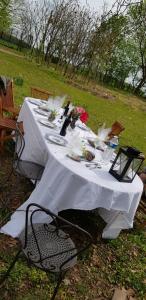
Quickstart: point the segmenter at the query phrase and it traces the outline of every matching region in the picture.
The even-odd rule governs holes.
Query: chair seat
[[[69,258],[77,253],[76,247],[73,242],[69,236],[64,231],[60,230],[56,230],[56,227],[50,224],[33,224],[34,230],[36,236],[36,240],[31,226],[28,227],[27,243],[26,248],[23,248],[23,252],[32,263],[37,267],[53,272],[60,272],[60,268],[64,271],[70,268],[76,264],[77,258],[75,257],[71,259]],[[24,245],[25,235],[25,231],[23,231],[20,236],[21,241],[23,247]],[[66,260],[70,260],[65,264],[61,267],[61,266]],[[38,250],[37,243],[38,244],[40,251]],[[41,252],[41,260],[40,258],[40,254]]]
[[[40,180],[44,171],[44,167],[36,163],[30,161],[20,160],[15,162],[14,162],[13,166],[16,172],[23,176],[33,180]]]
[[[12,119],[8,118],[0,118],[0,129],[6,129],[11,131],[16,129],[16,121]]]
[[[16,107],[8,106],[3,106],[3,111],[13,113],[13,114],[18,115],[20,111],[20,108]]]

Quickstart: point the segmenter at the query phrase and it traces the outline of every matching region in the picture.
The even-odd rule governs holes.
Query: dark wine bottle
[[[64,108],[64,112],[62,116],[61,117],[62,120],[63,116],[67,116],[69,109],[70,102],[69,100]]]
[[[70,126],[73,130],[75,128],[75,124],[79,117],[78,115],[73,115],[72,118],[70,125]]]
[[[61,136],[65,136],[66,134],[66,130],[69,125],[71,122],[72,111],[67,118],[65,120],[62,126],[60,133]]]

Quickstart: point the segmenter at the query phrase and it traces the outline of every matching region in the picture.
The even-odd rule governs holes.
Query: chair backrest
[[[15,138],[15,146],[14,157],[13,159],[15,163],[15,167],[17,167],[16,161],[17,162],[19,162],[20,159],[22,154],[25,147],[25,142],[23,134],[23,122],[21,122],[17,123],[19,122],[16,123],[15,136],[14,134]]]
[[[37,255],[37,262],[36,259],[36,255],[32,254],[27,252],[27,255],[32,262],[36,263],[36,262],[40,264],[43,269],[44,267],[43,262],[48,259],[51,259],[56,256],[65,254],[67,252],[71,253],[70,257],[61,265],[60,269],[71,260],[79,254],[89,247],[92,241],[92,236],[86,231],[77,225],[74,224],[55,214],[49,210],[35,203],[32,203],[27,206],[26,211],[25,230],[20,237],[23,247],[23,249],[27,249],[27,245],[29,242],[30,234],[31,232],[31,240],[33,240],[37,247],[37,251],[39,254],[39,259]],[[64,245],[64,240],[71,238],[69,233],[71,228],[71,232],[76,234],[78,238],[82,235],[86,236],[87,241],[82,242],[80,247],[77,247],[76,247],[74,242],[72,242],[70,248],[66,250],[67,249],[62,248],[61,252],[57,250],[54,254],[52,252],[50,256],[45,256],[44,253],[41,253],[41,242],[38,236],[38,230],[40,233],[41,229],[37,226],[43,225],[43,230],[50,233],[55,233],[63,242]],[[38,213],[44,214],[45,220],[47,216],[48,222],[44,224],[38,224],[36,221],[35,217],[38,217]],[[54,236],[54,242],[56,242],[56,238]],[[51,221],[51,226],[49,225]],[[51,235],[51,239],[53,238]],[[45,237],[45,232],[44,235]],[[77,249],[78,248],[78,252]]]
[[[31,97],[44,100],[48,100],[49,97],[53,95],[52,93],[41,89],[36,87],[31,87]]]
[[[118,136],[125,128],[124,127],[120,122],[116,121],[112,124],[112,125],[110,133],[107,135],[110,137],[114,136]]]
[[[2,106],[3,108],[8,107],[6,108],[10,107],[14,107],[14,103],[13,88],[13,80],[8,80],[7,83],[6,90],[6,94],[2,93],[1,92],[2,102]]]
[[[4,117],[3,116],[2,105],[2,95],[0,93],[0,118]]]

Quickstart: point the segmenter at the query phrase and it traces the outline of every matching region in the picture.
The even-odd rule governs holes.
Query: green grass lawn
[[[69,95],[73,102],[77,102],[82,105],[86,105],[90,117],[88,123],[96,133],[100,122],[101,123],[106,122],[106,126],[110,127],[114,120],[118,120],[124,125],[125,129],[121,136],[120,141],[121,146],[126,144],[134,146],[138,148],[146,154],[146,104],[142,100],[124,92],[116,91],[110,89],[111,93],[116,96],[115,100],[109,100],[96,96],[67,84],[65,78],[52,68],[46,68],[48,67],[38,65],[34,62],[28,61],[24,56],[24,59],[4,53],[0,53],[0,69],[1,74],[11,77],[23,77],[24,83],[22,87],[14,85],[14,93],[16,104],[21,104],[25,96],[30,96],[30,87],[35,86],[46,89],[56,95]]]
[[[58,72],[53,67],[49,68],[38,65],[34,62],[28,60],[26,57],[22,58],[6,53],[0,52],[0,74],[10,77],[22,77],[24,81],[22,86],[14,85],[14,94],[16,104],[22,104],[25,96],[30,96],[30,87],[34,86],[42,88],[51,92],[55,95],[69,95],[73,101],[86,106],[90,117],[88,123],[93,130],[97,132],[99,124],[105,122],[108,127],[117,119],[126,127],[120,138],[120,145],[132,145],[140,149],[146,154],[146,103],[141,99],[134,96],[123,91],[114,90],[97,85],[98,89],[112,94],[116,98],[113,100],[104,99],[103,97],[95,96],[90,92],[85,91],[68,84],[65,78]],[[85,257],[79,259],[77,266],[69,272],[61,288],[56,300],[88,300],[92,299],[111,300],[116,286],[120,287],[124,286],[127,289],[132,288],[137,298],[142,300],[146,300],[146,232],[140,229],[136,224],[133,230],[122,232],[117,240],[107,241],[102,240],[98,234],[95,242]],[[24,260],[17,261],[17,263],[11,275],[2,288],[0,292],[0,300],[47,300],[51,294],[55,283],[50,277],[49,282],[45,273],[28,266]],[[13,257],[16,250],[16,244],[15,240],[0,234],[0,270],[6,270]],[[97,228],[101,226],[101,220],[89,215],[85,223],[90,223]],[[87,86],[83,82],[82,86]],[[24,190],[22,194],[24,197],[24,192],[27,194]],[[8,195],[9,197],[14,195]]]

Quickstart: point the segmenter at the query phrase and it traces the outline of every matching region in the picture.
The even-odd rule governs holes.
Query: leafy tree
[[[137,51],[139,59],[138,59],[136,63],[137,63],[138,71],[140,71],[141,74],[140,79],[139,79],[135,89],[135,93],[139,93],[142,87],[145,85],[146,81],[146,2],[145,4],[142,0],[139,4],[131,6],[128,13],[129,13],[129,21],[131,28],[131,35],[133,38],[133,39],[137,45]]]
[[[90,37],[86,60],[89,67],[89,74],[92,74],[92,77],[97,78],[101,77],[100,78],[100,80],[108,76],[111,71],[111,67],[115,67],[111,65],[111,60],[113,59],[113,55],[119,44],[123,39],[124,35],[124,31],[126,20],[127,19],[123,16],[113,15],[114,16],[110,16],[106,21],[105,18],[101,19],[101,23],[98,22],[95,27],[95,30],[92,31],[92,35]]]
[[[10,27],[11,21],[10,8],[11,4],[11,0],[1,0],[0,3],[0,31],[4,31]]]
[[[132,38],[128,37],[124,37],[115,48],[112,54],[109,62],[107,66],[106,76],[105,79],[108,83],[112,83],[112,85],[115,85],[121,88],[124,88],[125,82],[125,81],[129,76],[134,79],[135,78],[135,74],[137,74],[137,66],[139,59],[137,48],[137,45]]]

